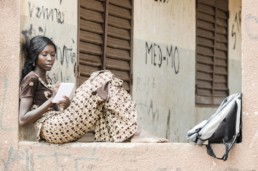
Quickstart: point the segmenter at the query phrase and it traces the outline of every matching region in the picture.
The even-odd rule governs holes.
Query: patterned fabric
[[[69,107],[65,110],[63,112],[50,110],[34,123],[37,133],[38,141],[43,139],[51,143],[63,143],[75,141],[82,137],[86,133],[91,130],[95,129],[95,137],[96,141],[122,142],[134,135],[137,129],[137,115],[135,103],[131,99],[130,95],[122,87],[122,80],[117,78],[109,71],[104,70],[92,73],[89,79],[86,81],[77,89]]]
[[[51,95],[52,94],[51,87],[49,87],[48,83],[51,83],[47,76],[47,83],[46,83],[33,71],[30,72],[30,73],[26,75],[22,81],[20,87],[20,98],[33,97],[33,104],[37,105],[38,106],[42,105]]]

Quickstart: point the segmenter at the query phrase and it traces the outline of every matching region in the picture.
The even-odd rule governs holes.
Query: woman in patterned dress
[[[47,142],[60,144],[75,141],[79,139],[86,133],[92,130],[95,130],[95,140],[103,142],[122,142],[126,141],[135,142],[167,142],[167,139],[156,137],[147,133],[139,128],[137,122],[137,113],[135,105],[130,96],[122,87],[122,81],[116,77],[109,71],[105,70],[92,73],[89,79],[82,84],[75,92],[71,100],[67,97],[57,103],[52,102],[60,84],[51,85],[51,80],[46,76],[47,71],[50,71],[55,62],[56,46],[50,39],[44,36],[37,36],[32,38],[28,47],[28,52],[22,73],[20,89],[20,99],[19,122],[21,126],[31,123],[35,126],[38,141],[43,140]]]

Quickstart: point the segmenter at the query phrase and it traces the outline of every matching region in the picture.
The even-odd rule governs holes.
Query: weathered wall
[[[142,127],[157,135],[165,137],[174,142],[186,142],[186,132],[195,125],[204,119],[207,119],[217,108],[204,108],[195,106],[195,56],[196,38],[195,23],[196,19],[195,14],[195,1],[189,0],[175,1],[177,0],[163,1],[156,1],[142,0],[140,1],[135,1],[134,28],[134,58],[133,63],[133,98],[136,102],[139,115],[139,120]],[[241,35],[241,31],[239,18],[235,19],[235,15],[239,15],[239,10],[241,14],[241,0],[230,2],[230,20],[229,25],[235,28],[229,30],[229,83],[230,93],[241,92]]]
[[[229,159],[226,162],[211,158],[206,153],[206,148],[194,146],[190,144],[144,144],[120,143],[116,144],[110,143],[86,143],[80,144],[78,143],[62,145],[62,146],[25,142],[21,142],[19,145],[19,166],[20,170],[55,170],[57,171],[62,170],[66,171],[70,170],[79,171],[86,171],[90,170],[97,171],[256,171],[258,165],[256,163],[254,156],[247,156],[251,154],[249,150],[245,152],[246,147],[239,145],[235,147],[231,154]]]
[[[53,82],[59,81],[68,82],[75,82],[76,67],[77,41],[77,1],[69,1],[55,0],[51,1],[33,0],[21,0],[21,31],[22,39],[28,40],[34,36],[39,35],[44,35],[50,38],[54,41],[57,46],[57,52],[55,65],[49,74]]]
[[[131,170],[138,171],[158,171],[162,170],[175,171],[205,171],[209,170],[216,171],[255,171],[258,167],[258,105],[258,79],[257,75],[258,71],[258,48],[258,10],[254,7],[258,6],[258,1],[242,1],[242,66],[243,70],[242,75],[243,81],[242,85],[243,99],[243,142],[235,145],[230,154],[229,159],[225,162],[214,159],[207,155],[205,148],[186,143],[148,144],[118,143],[74,143],[62,145],[52,145],[44,143],[28,142],[18,142],[18,128],[17,124],[19,75],[19,60],[20,32],[19,23],[20,19],[19,8],[19,1],[13,0],[0,0],[0,20],[1,24],[0,31],[0,61],[1,65],[0,70],[0,135],[1,139],[0,144],[0,170],[6,171],[13,170],[24,170],[28,171],[33,170],[77,170],[102,170],[107,171],[116,170],[127,171]],[[220,145],[216,145],[214,150],[219,150]]]
[[[253,1],[242,1],[242,81],[243,103],[243,144],[246,148],[250,154],[250,160],[254,162],[255,169],[257,170],[258,166],[258,123],[258,90],[257,92],[258,86],[258,75],[257,77],[258,69],[258,47],[257,49],[258,43],[258,11],[253,7],[258,5],[258,1],[251,0]]]
[[[142,0],[140,1],[135,1],[134,28],[134,41],[133,86],[133,98],[137,103],[139,118],[142,127],[155,134],[160,136],[167,137],[170,141],[179,142],[185,141],[185,134],[192,124],[194,126],[194,108],[195,74],[195,2],[190,0],[174,1],[176,0],[163,2],[157,1]]]
[[[242,4],[241,6],[242,1],[240,0],[230,0],[229,3],[230,14],[229,19],[229,26],[228,31],[229,35],[228,53],[229,57],[229,79],[228,77],[229,84],[230,94],[238,92],[241,92],[242,87],[241,84],[242,80],[242,76],[241,71],[242,73],[241,56],[241,45],[242,39],[241,30],[241,14],[242,8],[241,10]]]
[[[19,1],[15,0],[0,0],[0,24],[1,22],[0,31],[0,93],[0,139],[1,137],[0,146],[0,170],[17,170],[18,148],[18,109],[19,77],[19,67],[20,37],[19,33],[20,25]]]

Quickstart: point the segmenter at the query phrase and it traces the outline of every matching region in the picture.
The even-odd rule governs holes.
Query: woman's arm
[[[31,107],[33,102],[33,98],[31,97],[27,97],[25,98],[21,98],[20,104],[19,117],[19,124],[22,126],[31,123],[35,122],[38,119],[46,112],[49,110],[47,109],[51,107],[55,104],[53,103],[52,102],[52,98],[51,98],[46,101],[40,106],[37,108],[33,110],[31,110]]]
[[[21,98],[20,102],[19,119],[19,124],[22,126],[31,123],[35,122],[38,119],[46,112],[47,112],[49,108],[54,106],[57,105],[59,106],[59,111],[60,109],[62,110],[66,109],[70,104],[70,102],[69,98],[65,96],[64,99],[56,104],[52,102],[52,101],[56,94],[59,87],[59,84],[56,84],[52,89],[52,93],[51,97],[47,100],[40,106],[37,108],[33,110],[31,110],[31,109],[33,102],[33,97],[25,97]]]

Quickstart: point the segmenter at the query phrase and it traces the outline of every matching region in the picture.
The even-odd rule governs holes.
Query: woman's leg
[[[104,105],[102,115],[100,115],[100,120],[98,120],[96,124],[95,135],[97,141],[103,141],[122,142],[134,135],[137,129],[137,115],[135,103],[132,101],[131,97],[128,93],[122,86],[122,80],[115,77],[113,77],[112,81],[108,82],[107,88],[108,96],[107,100]]]
[[[82,137],[86,133],[94,128],[96,122],[102,114],[102,108],[104,104],[104,99],[97,94],[97,89],[103,86],[113,78],[110,72],[94,72],[88,80],[81,85],[76,91],[70,105],[63,113],[59,112],[59,114],[53,116],[46,120],[43,124],[41,134],[43,138],[47,141],[51,143],[63,143],[68,142],[75,141]]]
[[[139,128],[137,122],[137,116],[136,105],[132,100],[130,95],[122,86],[122,80],[115,77],[113,77],[112,81],[108,82],[108,86],[99,94],[108,94],[108,98],[102,109],[103,110],[99,120],[96,123],[96,131],[95,129],[96,134],[95,136],[97,141],[107,141],[122,142],[128,140],[132,142],[147,143],[160,143],[167,142],[167,139],[154,136]]]
[[[64,143],[78,140],[80,138],[86,133],[95,127],[95,137],[97,141],[102,141],[121,142],[131,138],[131,142],[165,142],[166,139],[155,137],[137,128],[137,113],[135,104],[132,100],[130,95],[122,87],[122,81],[113,76],[112,72],[106,71],[100,71],[92,74],[90,78],[77,89],[69,107],[62,113],[57,113],[43,122],[41,134],[45,140],[51,143]]]

